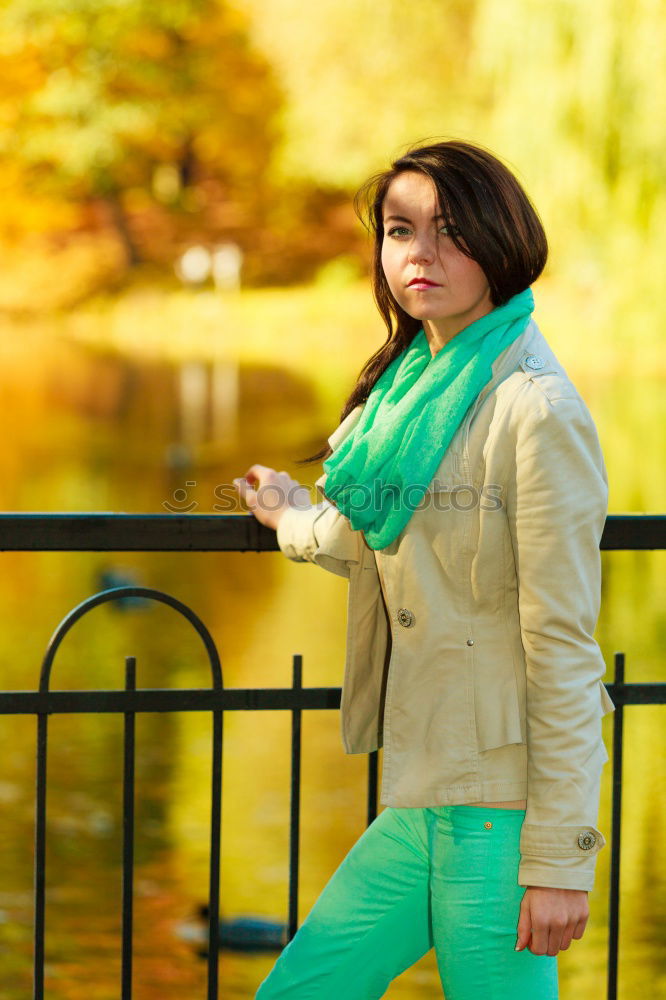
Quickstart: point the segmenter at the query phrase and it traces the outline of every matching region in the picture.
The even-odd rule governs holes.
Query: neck
[[[492,311],[494,307],[487,293],[473,308],[459,315],[423,320],[423,328],[433,357],[460,332],[478,319]]]

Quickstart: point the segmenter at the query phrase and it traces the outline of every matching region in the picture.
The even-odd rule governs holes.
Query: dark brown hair
[[[536,281],[545,266],[548,250],[545,232],[535,209],[514,174],[491,153],[481,147],[457,139],[414,147],[393,162],[389,169],[372,176],[358,191],[353,202],[356,213],[374,238],[372,285],[374,298],[388,330],[387,341],[365,362],[354,388],[341,411],[341,421],[359,404],[365,402],[372,388],[390,363],[405,349],[422,326],[422,322],[406,313],[391,295],[381,262],[384,233],[382,210],[388,188],[396,176],[407,171],[417,171],[429,177],[435,188],[444,222],[449,227],[453,241],[460,251],[478,263],[487,278],[494,307],[501,305]],[[306,461],[320,460],[331,454],[328,446]]]

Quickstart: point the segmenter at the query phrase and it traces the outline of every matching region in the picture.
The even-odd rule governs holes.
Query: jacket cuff
[[[311,561],[334,574],[348,578],[350,574],[350,565],[359,562],[360,533],[353,530],[348,521],[329,501],[324,501],[307,509],[289,508],[284,512],[278,524],[277,539],[281,551],[290,559],[300,562]]]
[[[279,521],[276,534],[278,543],[281,550],[289,559],[299,562],[312,561],[317,545],[314,529],[314,523],[317,517],[321,512],[320,505],[304,509],[291,507],[284,511]]]
[[[541,827],[524,823],[521,832],[520,848],[521,856],[518,879],[519,885],[590,890],[594,887],[596,856],[606,843],[603,834],[593,826]]]

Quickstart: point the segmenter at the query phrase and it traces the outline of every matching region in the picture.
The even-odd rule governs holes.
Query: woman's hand
[[[276,530],[283,514],[290,506],[305,510],[312,506],[308,489],[292,478],[285,471],[277,472],[271,468],[256,464],[249,468],[244,477],[233,480],[234,485],[252,513],[263,524]]]
[[[521,951],[527,946],[534,955],[557,955],[559,951],[568,949],[572,939],[582,938],[589,915],[588,894],[586,890],[551,888],[531,886],[526,889],[521,902],[516,950]]]

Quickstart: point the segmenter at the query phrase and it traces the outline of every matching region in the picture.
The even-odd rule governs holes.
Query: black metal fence
[[[48,716],[71,713],[121,713],[124,719],[121,999],[131,1000],[134,844],[135,718],[137,712],[210,711],[213,723],[212,756],[207,999],[217,1000],[222,793],[223,714],[228,711],[282,710],[292,712],[288,935],[291,939],[297,928],[300,800],[301,722],[302,711],[339,708],[341,688],[302,688],[301,657],[294,656],[292,688],[260,689],[225,689],[218,653],[206,626],[191,609],[175,598],[160,591],[141,587],[118,587],[93,595],[71,611],[58,627],[51,640],[43,662],[38,690],[0,692],[0,715],[25,714],[37,716],[37,741],[34,893],[34,1000],[44,1000],[45,875]],[[205,647],[211,671],[210,689],[136,689],[135,657],[127,656],[125,690],[51,691],[49,684],[54,658],[65,635],[92,607],[124,597],[150,599],[169,606],[189,621]],[[247,515],[0,514],[0,551],[276,551],[276,535]],[[624,653],[615,653],[614,678],[607,688],[616,706],[613,731],[610,901],[607,998],[616,1000],[617,986],[624,706],[666,703],[666,683],[624,683]],[[601,549],[666,549],[666,515],[615,515],[607,518]],[[377,812],[377,753],[371,753],[368,762],[367,819],[370,824]]]

